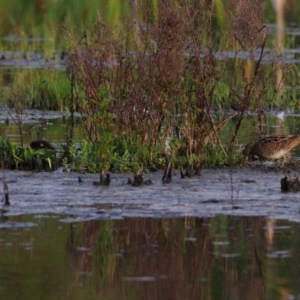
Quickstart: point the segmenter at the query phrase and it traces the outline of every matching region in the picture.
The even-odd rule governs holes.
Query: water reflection
[[[35,223],[35,227],[8,228],[0,230],[0,299],[226,299],[285,299],[299,294],[299,254],[300,242],[299,238],[300,224],[284,221],[277,221],[260,217],[235,217],[222,215],[212,218],[182,218],[168,219],[132,218],[110,221],[92,221],[73,224],[61,223],[58,216],[52,215],[40,217],[27,215],[20,217],[10,218],[10,222]]]
[[[300,119],[300,114],[293,114],[282,111],[269,111],[266,116],[266,122],[261,125],[265,128],[268,135],[280,135],[297,134],[299,133]],[[47,111],[48,116],[47,117],[42,136],[47,140],[51,141],[51,143],[58,144],[65,142],[67,135],[67,129],[69,122],[69,113],[65,113],[64,116],[59,113],[50,114],[52,113]],[[238,136],[238,144],[245,144],[252,140],[256,140],[258,138],[257,127],[257,119],[255,113],[252,117],[246,118],[243,121]],[[26,123],[22,127],[22,131],[24,143],[27,144],[33,139],[37,139],[37,135],[33,126],[39,127],[41,111],[34,111],[31,116],[26,119]],[[20,143],[21,140],[19,127],[11,121],[7,126],[5,123],[5,113],[0,119],[0,134],[2,138],[9,138],[11,142]],[[234,131],[235,121],[231,120],[221,132],[220,138],[224,143],[225,147],[230,140]],[[74,135],[73,139],[76,143],[82,141],[84,134],[83,136],[82,122],[80,117],[75,117]]]
[[[9,138],[11,142],[17,143],[21,143],[20,131],[22,134],[22,138],[25,144],[29,144],[31,141],[42,137],[52,142],[59,144],[66,141],[68,134],[68,127],[70,123],[70,112],[58,112],[48,111],[44,112],[39,110],[34,110],[30,111],[26,111],[23,124],[20,126],[10,118],[8,124],[5,123],[6,114],[2,110],[2,118],[0,115],[0,134],[1,138]],[[82,140],[83,136],[82,122],[79,114],[76,114],[74,121],[74,135],[73,137],[76,142]]]

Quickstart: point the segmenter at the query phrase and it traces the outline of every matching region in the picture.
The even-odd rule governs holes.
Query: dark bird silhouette
[[[35,140],[30,143],[30,148],[35,149],[33,150],[43,149],[47,149],[51,151],[55,151],[56,150],[54,146],[53,146],[48,142],[45,140]]]

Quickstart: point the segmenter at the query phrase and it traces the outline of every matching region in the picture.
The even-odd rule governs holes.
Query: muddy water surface
[[[243,299],[295,299],[300,293],[299,271],[300,233],[300,207],[299,194],[281,194],[280,181],[284,173],[265,166],[257,167],[205,170],[199,178],[181,179],[177,174],[171,184],[161,185],[162,172],[147,173],[144,178],[153,180],[152,186],[133,187],[126,185],[127,179],[124,174],[112,174],[112,184],[108,187],[94,186],[92,182],[98,180],[98,175],[69,173],[59,171],[42,173],[5,171],[10,193],[11,206],[7,207],[2,206],[0,225],[0,299]],[[78,183],[78,176],[82,177],[83,183]]]
[[[152,179],[153,185],[138,187],[128,186],[126,174],[112,174],[111,186],[107,187],[92,185],[100,177],[96,174],[65,173],[61,169],[53,172],[42,172],[4,171],[9,188],[11,205],[7,208],[0,202],[0,286],[0,299],[212,299],[297,299],[300,294],[299,269],[300,237],[300,193],[283,194],[280,190],[280,180],[284,175],[283,171],[276,171],[270,163],[258,164],[254,163],[246,168],[228,168],[203,170],[200,177],[183,179],[177,174],[170,185],[161,185],[162,172],[145,174],[144,179]],[[68,113],[57,113],[37,111],[27,111],[23,129],[24,143],[29,143],[32,138],[36,138],[33,126],[44,126],[44,137],[59,148],[66,137],[66,128]],[[277,111],[267,117],[268,134],[291,134],[299,132],[299,115],[287,115],[282,118],[276,117]],[[19,129],[12,121],[5,126],[5,112],[0,119],[0,132],[2,137],[8,137],[15,142],[20,142]],[[240,151],[245,143],[254,138],[250,119],[245,119],[238,140],[236,151]],[[225,145],[231,139],[234,121],[223,130],[221,138]],[[79,118],[74,133],[74,141],[79,142],[83,138]],[[297,160],[300,155],[299,149],[291,153]],[[79,175],[84,182],[78,182]]]
[[[266,216],[300,222],[300,195],[296,193],[285,194],[280,191],[280,179],[285,175],[282,170],[275,171],[272,166],[259,165],[246,168],[230,168],[203,170],[201,176],[192,178],[181,179],[179,174],[173,177],[173,182],[165,185],[161,184],[162,172],[155,172],[144,175],[144,179],[152,179],[153,185],[137,187],[128,186],[126,174],[111,174],[112,183],[109,187],[94,186],[92,181],[99,181],[99,174],[87,174],[69,173],[59,170],[52,172],[39,172],[5,171],[6,180],[10,191],[11,206],[2,213],[6,216],[26,214],[54,213],[61,215],[61,222],[69,222],[102,219],[121,219],[125,217],[144,217],[163,218],[182,217],[186,216],[193,217],[209,217],[221,214],[243,216]],[[82,179],[82,183],[78,183],[78,177]]]

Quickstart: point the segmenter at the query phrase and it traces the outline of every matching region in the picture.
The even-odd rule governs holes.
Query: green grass
[[[50,0],[38,1],[22,1],[14,0],[10,1],[0,0],[1,7],[0,16],[1,37],[12,35],[25,38],[31,37],[38,38],[42,37],[50,39],[54,45],[53,49],[60,49],[65,47],[66,45],[60,31],[61,25],[66,23],[71,26],[75,26],[83,31],[83,28],[92,24],[100,18],[103,22],[116,22],[123,15],[129,13],[129,6],[127,1],[117,0],[112,1],[104,0],[106,1],[92,0],[91,1],[79,0],[71,3],[66,0],[54,1]],[[16,46],[16,50],[27,49],[28,45],[24,48],[16,44],[10,47]],[[38,42],[34,41],[30,44],[37,46]],[[44,5],[39,5],[39,3],[44,3]]]

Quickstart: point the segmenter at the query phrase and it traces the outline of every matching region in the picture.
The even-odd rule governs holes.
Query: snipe
[[[300,144],[300,135],[282,135],[278,136],[269,136],[264,138],[260,140],[255,144],[250,143],[246,145],[245,149],[244,149],[243,153],[246,157],[246,159],[253,155],[257,156],[261,159],[278,159],[285,156],[287,153]]]

